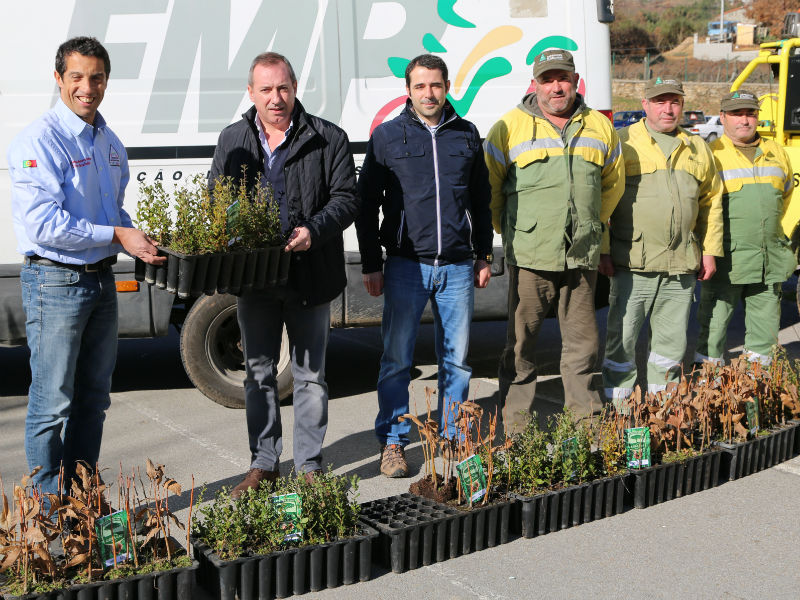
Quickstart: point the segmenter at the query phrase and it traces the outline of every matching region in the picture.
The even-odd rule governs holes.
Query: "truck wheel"
[[[245,374],[240,332],[237,319],[236,297],[225,294],[216,294],[212,296],[202,296],[194,304],[188,313],[181,329],[180,348],[182,361],[186,372],[193,384],[208,398],[228,408],[245,408],[243,383]],[[282,335],[277,377],[279,398],[283,400],[292,394],[293,386],[289,354],[288,336],[284,327]]]

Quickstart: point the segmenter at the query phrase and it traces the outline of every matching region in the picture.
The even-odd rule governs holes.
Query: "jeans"
[[[110,391],[117,350],[117,302],[114,276],[110,267],[100,272],[82,273],[61,267],[32,264],[23,266],[20,274],[32,379],[30,388],[25,433],[25,449],[29,468],[43,467],[32,481],[46,493],[57,493],[60,466],[64,466],[64,488],[68,489],[77,461],[85,461],[93,469],[98,461],[106,409],[110,406]]]
[[[471,370],[466,363],[470,326],[474,303],[473,280],[473,260],[468,260],[441,266],[434,266],[395,256],[389,256],[384,266],[384,303],[382,329],[384,348],[377,387],[379,410],[375,423],[376,436],[381,444],[398,444],[405,447],[409,442],[410,421],[399,422],[398,417],[409,412],[409,386],[414,347],[422,313],[430,299],[434,318],[435,344],[438,367],[438,379],[439,433],[449,438],[455,435],[455,418],[458,405],[467,398]]]
[[[325,379],[325,359],[330,326],[330,303],[304,307],[296,293],[285,288],[246,292],[238,299],[238,319],[242,337],[246,371],[245,388],[246,414],[252,467],[277,472],[282,451],[282,427],[276,375],[284,323],[287,330],[294,385],[293,401],[294,415],[293,444],[295,468],[298,473],[322,468],[322,447],[328,421],[328,391]]]

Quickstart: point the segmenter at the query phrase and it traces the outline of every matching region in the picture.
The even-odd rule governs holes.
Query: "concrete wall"
[[[693,45],[693,57],[697,59],[708,60],[714,60],[735,59],[749,61],[757,56],[759,50],[735,50],[732,43],[704,43],[698,42]]]
[[[719,110],[720,99],[730,90],[730,84],[724,83],[687,82],[683,84],[686,95],[684,105],[687,110],[704,110],[708,114],[716,114]],[[646,82],[637,80],[612,80],[612,95],[633,99],[642,99],[644,92],[644,87]],[[767,84],[745,85],[746,89],[760,96],[769,92],[771,87]],[[774,92],[777,86],[772,86]]]

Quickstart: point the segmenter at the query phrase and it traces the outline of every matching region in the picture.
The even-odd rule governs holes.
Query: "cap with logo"
[[[652,79],[645,85],[644,96],[648,100],[663,94],[675,94],[683,96],[685,95],[682,84],[681,82],[675,79],[662,79],[660,76]]]
[[[544,73],[551,70],[562,70],[570,72],[575,72],[575,67],[572,54],[568,51],[560,49],[550,49],[542,52],[535,57],[533,68],[533,75],[535,79]]]
[[[739,90],[728,93],[721,101],[721,110],[727,112],[742,109],[752,109],[757,111],[759,108],[759,102],[756,95],[748,91],[742,90]]]

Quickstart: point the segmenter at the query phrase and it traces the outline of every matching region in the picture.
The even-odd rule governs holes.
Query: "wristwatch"
[[[477,260],[482,260],[488,264],[491,265],[493,262],[493,253],[489,252],[491,253],[489,253],[485,255],[479,255],[477,256]]]

